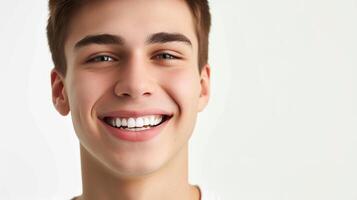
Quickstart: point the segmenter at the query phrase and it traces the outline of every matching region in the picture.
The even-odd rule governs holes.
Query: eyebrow
[[[74,47],[76,49],[93,44],[111,44],[120,45],[124,45],[124,40],[120,37],[115,35],[107,34],[101,34],[97,35],[89,35],[85,37],[76,43]]]
[[[182,42],[187,44],[191,46],[192,46],[192,44],[190,40],[185,35],[178,33],[171,33],[162,32],[153,34],[147,39],[146,43],[149,44],[159,43],[176,42]]]
[[[124,45],[124,39],[120,36],[109,34],[99,34],[97,35],[89,35],[85,37],[79,41],[75,44],[74,48],[77,49],[93,44],[103,44]],[[150,35],[147,39],[146,44],[164,43],[173,42],[182,42],[192,47],[192,42],[185,35],[178,33],[174,33],[161,32]]]

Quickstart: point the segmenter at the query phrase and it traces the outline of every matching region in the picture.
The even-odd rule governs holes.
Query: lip
[[[113,127],[104,122],[103,120],[99,119],[101,125],[107,130],[109,134],[120,140],[122,140],[132,142],[142,142],[147,141],[153,138],[161,133],[163,129],[167,126],[168,123],[171,119],[171,117],[159,125],[146,130],[138,131],[128,131],[124,129],[116,128]]]
[[[145,116],[150,115],[166,115],[170,117],[174,114],[171,113],[163,110],[157,109],[149,109],[145,110],[121,110],[104,113],[99,116],[100,119],[104,119],[102,118],[107,117],[116,118],[114,117],[121,118],[128,118],[132,117],[133,118]]]

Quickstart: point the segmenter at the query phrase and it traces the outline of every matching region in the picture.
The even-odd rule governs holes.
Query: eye
[[[153,58],[158,59],[170,60],[173,59],[179,59],[179,57],[174,56],[168,53],[162,53],[157,55]]]
[[[113,58],[113,57],[105,55],[101,55],[97,56],[87,61],[88,63],[93,62],[112,62],[116,60]]]

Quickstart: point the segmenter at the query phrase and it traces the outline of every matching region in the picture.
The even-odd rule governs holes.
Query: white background
[[[212,95],[207,109],[201,113],[191,142],[190,171],[190,182],[202,184],[219,194],[223,200],[357,200],[357,60],[357,0],[210,0],[213,23],[210,41],[210,62],[212,66]],[[47,1],[0,0],[0,112],[0,199],[9,200],[68,199],[81,193],[81,183],[78,140],[74,134],[70,117],[62,117],[53,108],[50,96],[50,71],[53,65],[49,53],[45,31],[47,16]]]

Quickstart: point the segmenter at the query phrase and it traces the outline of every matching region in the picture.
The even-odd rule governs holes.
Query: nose
[[[115,95],[119,97],[123,97],[137,99],[146,96],[151,96],[153,92],[152,78],[150,75],[149,70],[147,66],[144,61],[137,56],[135,58],[134,56],[129,60],[128,60],[127,64],[120,69],[118,80],[116,83],[114,91]]]

